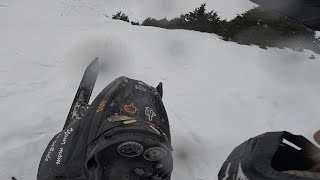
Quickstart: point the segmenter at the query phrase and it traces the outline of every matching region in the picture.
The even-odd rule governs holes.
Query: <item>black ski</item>
[[[77,120],[81,119],[87,109],[89,105],[88,104],[95,84],[99,71],[99,67],[98,58],[95,58],[88,66],[85,71],[81,81],[74,99],[65,122],[63,129],[67,128],[69,124]]]

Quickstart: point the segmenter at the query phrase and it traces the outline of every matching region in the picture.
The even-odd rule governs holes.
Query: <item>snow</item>
[[[311,51],[295,52],[287,49],[283,50],[273,48],[266,50],[253,46],[243,46],[235,43],[222,41],[216,35],[183,30],[166,30],[153,27],[132,26],[127,23],[106,18],[103,13],[110,15],[121,10],[140,21],[147,16],[161,17],[165,16],[170,17],[191,10],[200,3],[194,0],[161,1],[157,0],[147,1],[141,0],[125,1],[53,0],[31,0],[27,2],[15,0],[0,0],[0,93],[1,126],[0,131],[0,179],[8,179],[13,175],[22,180],[36,179],[37,167],[42,154],[49,141],[62,127],[76,90],[86,65],[97,56],[102,60],[101,71],[93,95],[97,95],[103,87],[115,78],[122,75],[141,80],[155,87],[161,80],[164,84],[164,102],[170,119],[174,151],[174,170],[172,179],[194,180],[199,179],[208,180],[216,177],[221,165],[233,148],[249,138],[267,131],[275,131],[286,130],[296,134],[302,134],[312,141],[312,133],[319,129],[320,84],[319,86],[320,69],[319,54],[314,61],[310,59]],[[208,1],[208,9],[217,9],[226,19],[253,7],[250,2],[236,3],[229,3],[225,0]]]

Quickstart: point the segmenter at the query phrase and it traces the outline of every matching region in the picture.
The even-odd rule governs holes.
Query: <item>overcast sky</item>
[[[248,0],[183,0],[97,0],[93,1],[83,0],[79,0],[86,4],[86,7],[91,6],[90,12],[93,8],[96,13],[98,9],[101,13],[105,13],[108,15],[112,15],[117,12],[122,11],[129,15],[129,18],[136,21],[141,21],[148,17],[161,18],[165,17],[170,18],[176,17],[183,13],[186,13],[192,11],[197,7],[204,3],[208,4],[207,5],[207,10],[213,10],[217,11],[220,16],[224,19],[231,19],[237,15],[245,11],[250,9],[256,5]],[[80,7],[78,1],[72,1],[72,0],[65,3],[72,3],[73,7],[85,8],[85,6]]]

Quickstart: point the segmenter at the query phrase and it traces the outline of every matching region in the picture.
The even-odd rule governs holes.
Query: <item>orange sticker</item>
[[[108,121],[111,122],[123,121],[127,121],[136,120],[134,118],[124,115],[120,115],[116,114],[112,116],[107,118]]]
[[[126,121],[123,121],[124,124],[129,124],[137,122],[137,120],[130,120]]]
[[[106,101],[101,101],[97,110],[96,111],[96,112],[100,112],[103,111],[104,108],[106,104]]]
[[[150,124],[149,126],[155,133],[156,131],[156,134],[160,135],[160,132],[154,124]]]
[[[132,114],[135,114],[137,110],[137,109],[133,104],[132,102],[130,105],[125,105],[124,108],[125,112]]]

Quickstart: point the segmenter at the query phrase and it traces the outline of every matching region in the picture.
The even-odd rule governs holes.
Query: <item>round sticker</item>
[[[166,157],[167,156],[167,152],[164,148],[160,147],[152,147],[154,148],[150,148],[145,151],[143,155],[146,160],[151,161],[159,161]]]
[[[119,145],[117,149],[118,153],[123,156],[128,157],[135,157],[140,155],[141,153],[142,155],[143,150],[143,146],[140,144],[136,142],[134,142],[128,141],[130,142],[125,142]]]

